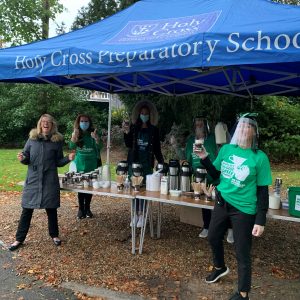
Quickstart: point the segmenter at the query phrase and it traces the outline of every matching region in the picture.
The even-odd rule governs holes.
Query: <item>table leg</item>
[[[137,199],[135,198],[134,197],[131,201],[131,226],[132,244],[132,254],[135,254],[136,246],[136,225],[135,227],[137,215],[136,210],[136,203]]]
[[[144,223],[141,229],[140,240],[139,250],[139,254],[142,254],[144,238],[145,234],[146,227],[147,223],[149,208],[150,207],[149,202],[151,202],[152,201],[144,200],[143,215]],[[146,210],[145,208],[146,205]]]
[[[159,202],[158,205],[157,221],[157,239],[159,239],[161,235],[161,225],[162,209],[162,203]]]
[[[153,204],[151,200],[148,204],[150,206],[149,209],[149,218],[150,234],[151,238],[154,238],[154,234],[153,219]]]

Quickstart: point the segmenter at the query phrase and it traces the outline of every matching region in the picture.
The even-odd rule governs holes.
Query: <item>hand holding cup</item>
[[[72,142],[77,142],[78,141],[79,133],[79,129],[75,128],[72,134],[71,139]]]
[[[91,131],[91,136],[94,140],[95,138],[96,143],[98,143],[99,139],[99,137],[97,133],[97,129],[95,129],[92,133]]]
[[[130,125],[129,120],[123,120],[122,125],[122,131],[126,134],[128,134],[130,130]]]
[[[25,157],[26,156],[22,153],[24,152],[19,152],[17,155],[17,159],[21,162]]]
[[[68,156],[69,160],[72,161],[75,159],[75,151],[72,151]]]
[[[203,140],[195,140],[195,143],[193,145],[193,151],[199,158],[204,159],[208,156],[208,154],[203,144]]]

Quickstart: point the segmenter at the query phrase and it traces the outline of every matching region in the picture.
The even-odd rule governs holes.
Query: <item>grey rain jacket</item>
[[[63,137],[60,133],[56,133],[49,137],[49,139],[45,139],[43,136],[39,136],[36,129],[32,129],[30,133],[28,141],[27,141],[23,150],[25,158],[20,162],[28,166],[28,169],[22,197],[22,207],[25,208],[37,209],[52,208],[58,208],[60,205],[60,188],[57,167],[61,167],[69,163],[68,157],[63,157]]]

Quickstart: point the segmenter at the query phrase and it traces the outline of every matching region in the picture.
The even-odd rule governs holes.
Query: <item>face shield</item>
[[[194,120],[194,127],[195,135],[197,139],[204,138],[206,138],[209,132],[209,128],[208,123],[206,119],[202,117],[196,117]]]
[[[234,144],[239,146],[242,148],[248,148],[257,149],[258,141],[258,128],[257,123],[255,120],[245,117],[241,117],[238,122],[235,130],[231,140],[230,144]]]

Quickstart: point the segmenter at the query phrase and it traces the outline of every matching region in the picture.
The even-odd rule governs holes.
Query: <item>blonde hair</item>
[[[50,134],[53,135],[57,133],[58,133],[57,124],[57,123],[53,117],[51,115],[47,114],[42,114],[40,118],[37,123],[37,131],[38,135],[42,134],[42,130],[41,125],[42,118],[48,118],[49,122],[53,123],[52,124],[52,126]]]

